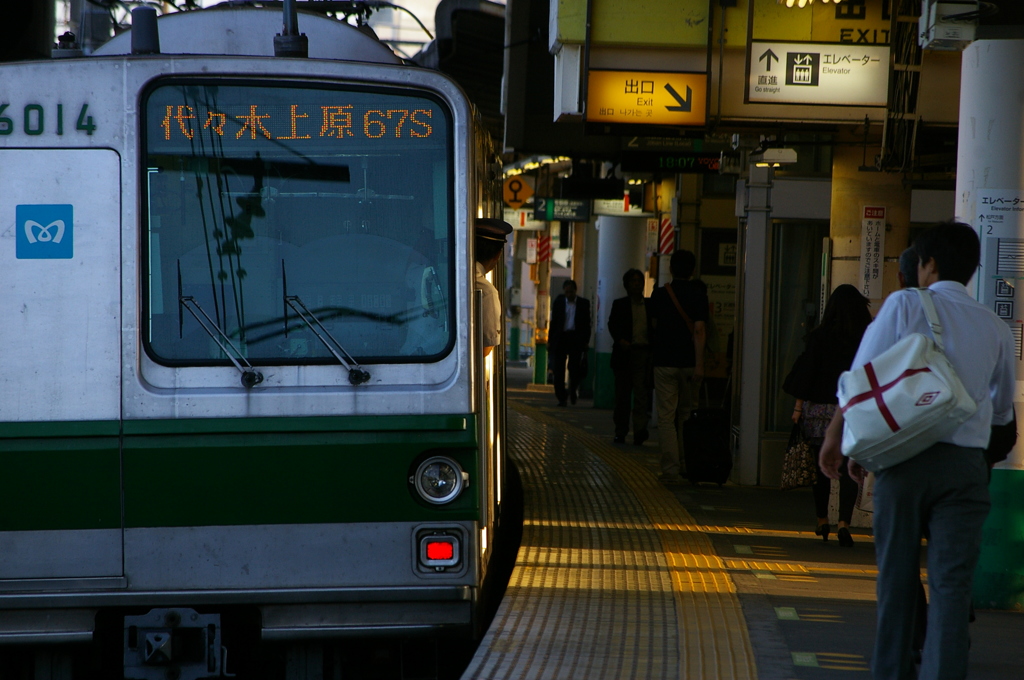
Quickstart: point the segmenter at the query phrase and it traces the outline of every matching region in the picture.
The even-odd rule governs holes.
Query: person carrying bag
[[[987,449],[993,428],[1012,422],[1017,349],[1009,326],[988,307],[973,298],[966,287],[980,263],[980,239],[971,225],[944,222],[922,233],[914,243],[919,285],[929,289],[924,294],[908,289],[890,294],[864,336],[842,390],[845,413],[839,409],[828,429],[818,463],[827,476],[836,478],[846,450],[878,468],[873,492],[878,604],[876,637],[871,669],[876,680],[913,676],[913,631],[919,595],[916,589],[922,534],[928,532],[927,562],[930,603],[919,680],[966,677],[968,665],[968,622],[973,577],[981,549],[981,531],[989,510]],[[930,424],[922,424],[914,410],[932,411],[938,401],[946,411]],[[900,367],[890,351],[908,339],[904,353],[919,355]],[[942,358],[947,360],[961,387],[949,384]],[[860,478],[865,468],[850,459],[850,473]],[[929,334],[938,341],[938,347],[929,348]],[[850,433],[845,432],[846,418],[850,417]]]
[[[690,280],[696,264],[695,254],[686,250],[677,250],[672,256],[668,265],[673,278],[669,284],[656,288],[652,294],[649,305],[654,333],[652,355],[654,386],[657,397],[659,441],[661,452],[661,482],[668,484],[682,484],[680,452],[684,447],[681,424],[689,417],[695,403],[694,389],[704,375],[704,351],[709,305],[705,286],[701,282]]]
[[[813,497],[817,521],[814,532],[827,542],[831,528],[828,509],[833,483],[817,467],[817,454],[829,425],[838,407],[837,386],[840,376],[849,369],[865,330],[871,322],[868,300],[852,285],[844,284],[836,287],[828,299],[819,324],[805,336],[805,350],[796,360],[782,387],[785,392],[797,398],[791,420],[799,425],[801,434],[814,457]],[[837,538],[842,547],[853,547],[855,543],[850,528],[858,488],[856,483],[844,469],[840,477]]]

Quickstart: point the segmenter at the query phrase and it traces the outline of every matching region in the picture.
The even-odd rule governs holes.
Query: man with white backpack
[[[930,596],[927,632],[918,679],[966,678],[969,641],[967,628],[973,575],[980,551],[982,526],[989,511],[988,468],[984,454],[992,425],[1004,425],[1012,420],[1015,383],[1015,344],[1008,325],[970,295],[965,287],[979,266],[981,244],[973,227],[957,223],[943,223],[926,231],[913,244],[919,258],[918,282],[927,292],[910,289],[891,293],[864,335],[848,376],[868,368],[870,389],[844,401],[840,380],[840,408],[830,426],[820,452],[819,465],[826,475],[837,480],[844,451],[856,458],[857,433],[844,430],[844,412],[860,404],[860,408],[876,408],[895,433],[901,418],[911,419],[914,405],[929,406],[936,392],[910,396],[910,410],[891,412],[886,397],[895,405],[903,380],[912,377],[910,369],[894,378],[875,378],[871,363],[882,365],[884,353],[912,333],[930,336],[962,382],[963,400],[977,407],[953,430],[949,426],[938,441],[901,462],[875,470],[874,513],[878,605],[876,641],[872,668],[874,680],[908,680],[915,677],[912,649],[921,537],[928,530],[928,577]],[[864,468],[850,460],[850,475],[863,476]],[[925,306],[929,298],[934,304],[934,324],[929,321]]]

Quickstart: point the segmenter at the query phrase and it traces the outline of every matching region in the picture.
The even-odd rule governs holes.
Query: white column
[[[738,373],[739,377],[739,446],[734,464],[739,474],[738,483],[745,485],[756,485],[759,481],[762,395],[762,379],[764,355],[763,339],[765,323],[766,297],[766,267],[773,173],[771,169],[751,166],[745,188],[746,196],[744,208],[746,220],[743,242],[741,273],[741,297],[742,319],[738,341],[740,345]]]
[[[613,343],[607,329],[607,319],[613,300],[626,295],[622,282],[622,275],[632,267],[643,271],[646,252],[646,218],[600,216],[597,221],[598,239],[598,264],[597,299],[594,306],[595,311],[596,347],[598,353],[611,353]]]
[[[980,40],[972,43],[963,53],[960,88],[959,133],[956,184],[956,219],[972,225],[978,230],[982,246],[981,268],[971,283],[977,299],[1004,318],[1016,334],[1021,334],[1024,315],[1024,293],[1020,292],[1024,268],[1016,254],[1024,248],[1024,79],[1004,76],[1024,69],[1024,40]],[[1003,467],[1024,471],[1024,456],[1019,445]],[[1017,361],[1018,395],[1024,385],[1024,363]],[[1024,417],[1024,404],[1017,403],[1018,418]]]
[[[646,252],[646,218],[637,218],[610,216],[600,216],[597,221],[598,248],[597,265],[597,294],[594,303],[594,314],[596,361],[594,392],[594,406],[600,408],[612,408],[614,404],[614,378],[611,371],[610,358],[613,343],[607,329],[607,322],[613,300],[626,294],[622,281],[623,274],[632,267],[643,271]]]
[[[1017,255],[1024,247],[1024,146],[1024,81],[1018,76],[1024,66],[1024,40],[979,40],[971,44],[962,54],[957,175],[957,219],[975,227],[981,239],[981,267],[971,283],[978,300],[1005,319],[1020,343],[1024,313],[1024,293],[1020,292],[1024,268]],[[1020,518],[1017,511],[1024,488],[1024,457],[1020,441],[1006,462],[994,468],[989,486],[993,506],[983,530],[982,549],[974,579],[973,600],[981,608],[1020,609],[1024,604],[1021,586],[1024,573],[1019,557]],[[1019,354],[1016,363],[1017,395],[1022,394],[1024,372]],[[1019,424],[1024,416],[1022,403],[1015,404]]]

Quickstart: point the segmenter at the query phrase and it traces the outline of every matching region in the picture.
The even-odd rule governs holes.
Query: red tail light
[[[440,533],[422,536],[419,547],[420,563],[426,567],[442,571],[446,568],[457,565],[460,561],[459,548],[459,539],[454,536]]]
[[[451,560],[454,556],[454,547],[451,542],[445,541],[428,540],[426,547],[426,552],[428,560]]]

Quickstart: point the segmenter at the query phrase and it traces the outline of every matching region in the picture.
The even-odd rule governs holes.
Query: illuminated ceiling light
[[[805,6],[813,4],[814,0],[777,0],[777,4],[785,4],[787,8],[791,8],[795,5],[799,8],[804,8]],[[837,4],[843,0],[820,0],[827,5],[830,1]]]

